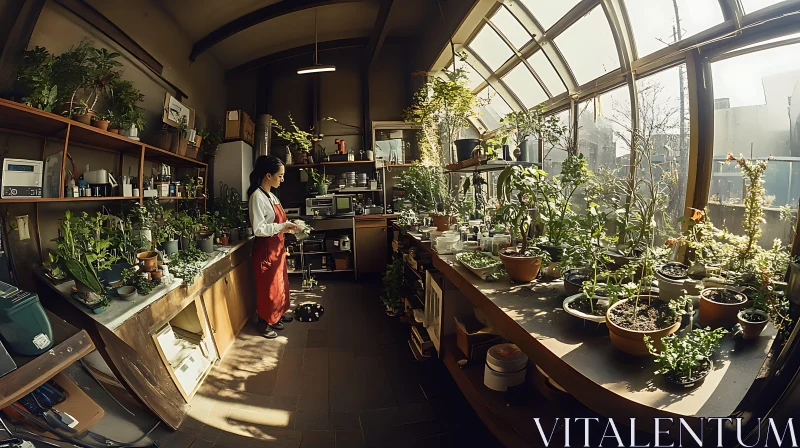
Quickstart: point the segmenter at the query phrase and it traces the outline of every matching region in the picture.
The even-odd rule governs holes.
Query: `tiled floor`
[[[498,446],[464,399],[443,366],[437,361],[415,362],[407,345],[409,326],[386,316],[379,301],[379,282],[357,282],[322,277],[322,288],[309,294],[292,291],[295,303],[310,300],[321,302],[326,310],[321,321],[313,323],[291,322],[276,340],[268,340],[258,335],[250,324],[244,329],[220,365],[214,369],[192,401],[190,415],[178,432],[162,431],[156,436],[160,446],[172,448],[327,447],[407,447]]]

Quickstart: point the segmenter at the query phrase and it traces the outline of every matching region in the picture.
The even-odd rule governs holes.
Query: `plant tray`
[[[486,267],[480,268],[474,267],[464,262],[463,259],[465,253],[458,253],[454,256],[462,265],[468,269],[474,274],[483,280],[487,280],[487,279],[498,267],[502,265],[500,259],[492,255],[492,257],[495,261],[495,263]],[[491,254],[487,252],[485,253],[491,255]]]
[[[103,302],[101,301],[90,303],[86,301],[81,297],[79,293],[73,291],[72,297],[77,301],[90,310],[95,314],[100,314],[106,310],[106,305],[103,305]]]

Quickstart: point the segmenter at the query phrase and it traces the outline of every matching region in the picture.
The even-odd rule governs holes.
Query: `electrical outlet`
[[[26,240],[30,238],[29,225],[29,215],[25,215],[16,217],[17,225],[17,232],[18,230],[20,240]]]

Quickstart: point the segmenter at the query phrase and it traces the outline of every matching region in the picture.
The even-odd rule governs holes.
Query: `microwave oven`
[[[306,216],[320,217],[337,216],[355,216],[355,195],[344,195],[334,194],[332,195],[322,195],[312,198],[306,198]]]

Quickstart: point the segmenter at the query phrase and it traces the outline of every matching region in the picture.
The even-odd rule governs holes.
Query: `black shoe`
[[[283,315],[280,320],[280,322],[285,323],[289,323],[293,321],[294,320],[293,317],[285,315]]]
[[[264,320],[259,319],[258,326],[258,330],[261,335],[266,338],[271,339],[277,338],[278,335],[276,331],[271,328]]]
[[[283,330],[284,328],[283,324],[279,321],[278,323],[268,325],[274,330]]]

